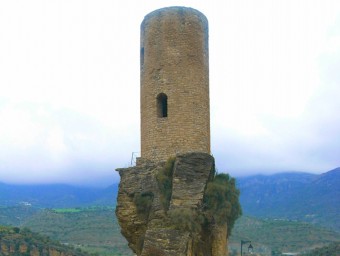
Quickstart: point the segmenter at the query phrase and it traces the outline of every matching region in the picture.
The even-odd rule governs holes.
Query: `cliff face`
[[[211,155],[203,153],[188,153],[179,155],[165,163],[140,162],[136,167],[118,169],[121,179],[118,195],[116,213],[123,234],[127,240],[131,249],[138,255],[145,256],[157,255],[162,256],[172,255],[185,256],[222,256],[227,255],[227,226],[214,223],[213,219],[205,218],[203,198],[208,183],[215,177],[214,159]]]

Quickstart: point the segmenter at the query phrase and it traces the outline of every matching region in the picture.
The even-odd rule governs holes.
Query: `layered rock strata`
[[[118,195],[116,213],[123,234],[127,240],[131,249],[139,256],[168,256],[172,255],[181,256],[222,256],[227,255],[227,226],[218,226],[203,218],[204,204],[203,206],[204,193],[208,182],[213,179],[215,172],[213,156],[205,153],[188,153],[178,155],[169,163],[162,162],[156,163],[140,160],[136,167],[117,169],[121,178]]]

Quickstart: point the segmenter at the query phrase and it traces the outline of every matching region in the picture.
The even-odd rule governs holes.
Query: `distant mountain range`
[[[243,215],[248,215],[263,218],[272,218],[304,221],[320,225],[329,227],[340,232],[340,167],[320,175],[305,173],[283,173],[265,176],[266,175],[259,175],[237,178],[237,185],[241,192],[240,199],[243,210]],[[11,185],[0,183],[0,206],[29,205],[39,208],[59,208],[93,206],[115,206],[118,187],[118,184],[114,184],[107,188],[91,188],[77,187],[66,185]]]
[[[67,185],[61,185],[57,184],[49,185],[12,185],[0,183],[0,206],[14,206],[19,204],[28,205],[39,208],[62,208],[73,207],[96,206],[114,206],[116,201],[118,185],[116,184],[110,186],[104,189],[100,188],[94,188],[78,187]]]
[[[340,230],[340,167],[320,175],[304,173],[284,173],[267,176],[259,175],[236,179],[238,186],[241,192],[240,199],[244,215],[250,215],[263,218],[275,218],[304,221],[330,227],[338,231]]]

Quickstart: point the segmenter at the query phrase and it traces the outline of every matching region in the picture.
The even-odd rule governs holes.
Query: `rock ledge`
[[[123,234],[127,240],[131,249],[139,256],[169,256],[173,255],[184,256],[222,256],[227,255],[227,226],[214,224],[200,218],[203,208],[203,200],[207,183],[213,179],[215,174],[214,159],[211,155],[204,153],[192,152],[184,154],[180,154],[167,162],[154,163],[147,161],[139,161],[138,166],[117,169],[121,178],[117,201],[116,214]]]

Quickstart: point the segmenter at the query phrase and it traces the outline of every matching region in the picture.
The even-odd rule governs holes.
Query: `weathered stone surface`
[[[146,163],[146,164],[134,167],[122,169],[117,169],[121,177],[121,181],[119,185],[119,189],[117,201],[116,212],[117,217],[121,226],[121,231],[122,233],[129,243],[129,247],[140,256],[142,249],[142,245],[148,222],[150,213],[146,215],[138,214],[136,205],[133,200],[135,193],[150,192],[154,194],[154,198],[155,204],[152,205],[153,208],[152,215],[156,215],[159,210],[161,210],[159,205],[159,193],[155,193],[158,189],[155,175],[158,169],[162,168],[164,164],[156,166],[152,164]]]
[[[193,152],[192,153],[180,154],[176,156],[172,178],[172,194],[169,209],[165,209],[161,202],[161,192],[157,180],[157,175],[162,171],[165,166],[164,161],[156,164],[146,161],[139,161],[140,164],[134,167],[121,169],[117,169],[121,178],[117,201],[116,214],[121,227],[121,231],[127,240],[131,249],[139,256],[157,255],[160,256],[224,256],[226,252],[227,230],[226,226],[218,227],[206,223],[200,229],[194,230],[182,230],[176,226],[168,213],[174,210],[185,211],[195,211],[198,215],[202,210],[202,204],[205,190],[207,183],[214,177],[214,159],[210,154]],[[140,213],[134,201],[135,195],[148,194],[153,194],[152,203],[147,213]],[[212,235],[214,231],[218,231],[218,235]]]
[[[197,208],[201,203],[203,199],[204,192],[207,182],[212,174],[212,171],[214,167],[214,161],[213,157],[207,154],[203,153],[186,153],[188,154],[179,155],[177,156],[174,168],[173,181],[173,189],[172,196],[170,204],[170,209],[180,207]]]
[[[152,253],[162,254],[158,256],[167,255],[186,256],[187,252],[188,242],[191,240],[189,232],[183,232],[179,230],[172,229],[166,228],[156,228],[152,229],[148,229],[146,233],[145,238],[142,256],[148,256]]]
[[[225,226],[221,226],[213,225],[212,228],[212,255],[228,256],[227,244],[227,227]]]
[[[141,57],[141,64],[140,68],[141,80],[141,157],[157,162],[166,160],[177,153],[184,153],[192,151],[210,153],[209,69],[208,36],[208,20],[204,15],[195,9],[184,7],[167,7],[149,13],[144,19],[141,25],[141,43],[140,47]],[[157,104],[161,95],[167,96],[167,116],[159,115],[161,104]]]

